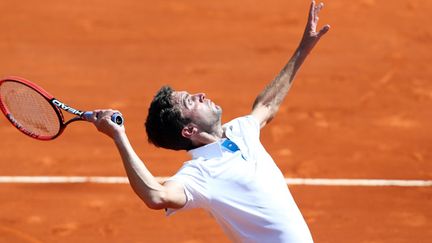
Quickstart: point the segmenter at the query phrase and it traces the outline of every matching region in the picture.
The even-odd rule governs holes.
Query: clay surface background
[[[171,84],[175,89],[202,92],[224,109],[223,122],[248,113],[255,97],[286,63],[297,46],[305,26],[309,0],[259,0],[181,1],[114,0],[24,1],[1,0],[0,5],[0,76],[21,76],[37,83],[64,102],[81,109],[110,108],[119,109],[125,116],[128,135],[137,152],[155,176],[171,176],[188,158],[188,154],[157,149],[147,143],[143,125],[151,97],[164,84]],[[320,27],[327,22],[333,27],[313,51],[298,73],[294,84],[274,121],[262,131],[262,141],[287,178],[403,179],[432,180],[432,67],[432,30],[430,26],[432,1],[408,0],[381,1],[375,0],[328,0],[320,16]],[[198,210],[183,213],[167,218],[162,211],[149,210],[126,184],[10,184],[0,184],[0,242],[171,242],[194,243],[229,242],[214,220],[205,212]],[[291,185],[290,189],[304,215],[316,242],[428,242],[432,237],[432,187],[342,187]],[[0,176],[125,176],[120,158],[111,141],[86,123],[71,124],[60,138],[49,142],[36,141],[19,133],[4,117],[0,117]]]

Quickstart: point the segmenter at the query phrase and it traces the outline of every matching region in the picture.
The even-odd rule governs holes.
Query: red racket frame
[[[0,80],[0,88],[3,82],[15,82],[23,84],[30,88],[34,90],[43,96],[55,111],[59,120],[60,126],[59,130],[57,134],[53,136],[44,136],[35,134],[21,126],[13,117],[10,112],[7,108],[3,103],[0,97],[0,108],[9,121],[19,130],[25,134],[31,137],[36,139],[45,141],[54,139],[60,135],[64,130],[67,124],[74,121],[81,120],[83,119],[81,117],[77,117],[72,119],[65,123],[64,121],[64,117],[62,113],[60,108],[55,105],[51,102],[55,98],[41,87],[37,85],[32,82],[20,77],[10,76]]]

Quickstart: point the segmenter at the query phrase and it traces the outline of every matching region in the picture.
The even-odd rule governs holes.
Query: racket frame
[[[42,88],[32,82],[20,77],[10,76],[0,80],[0,88],[3,82],[15,82],[20,83],[34,90],[44,97],[54,110],[58,118],[59,124],[60,125],[59,130],[56,135],[52,136],[46,136],[35,134],[23,127],[15,120],[13,116],[4,104],[0,97],[0,108],[9,121],[19,130],[25,134],[31,137],[36,139],[45,141],[54,139],[61,135],[67,125],[72,122],[77,121],[81,121],[85,120],[82,117],[85,112],[73,108],[67,105],[55,98],[50,94]],[[72,114],[77,115],[77,117],[71,119],[65,122],[64,117],[61,111],[62,110]]]

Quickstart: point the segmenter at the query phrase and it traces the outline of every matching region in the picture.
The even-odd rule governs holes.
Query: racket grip
[[[84,118],[86,120],[90,120],[92,115],[93,115],[93,112],[89,111],[87,111],[82,114],[82,118]]]
[[[122,126],[124,122],[124,119],[120,113],[116,112],[111,117],[111,121],[117,124],[117,125]],[[93,112],[89,111],[86,112],[83,112],[85,113],[81,116],[85,118],[83,119],[89,120],[93,114]]]

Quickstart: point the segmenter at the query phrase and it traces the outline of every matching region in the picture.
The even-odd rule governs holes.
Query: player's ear
[[[190,124],[186,125],[188,126],[183,127],[182,132],[181,132],[183,137],[191,139],[190,138],[193,136],[198,133],[198,128],[194,125],[190,123]]]

